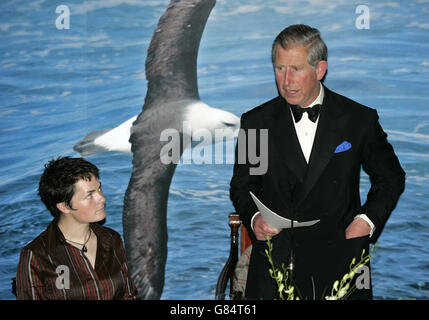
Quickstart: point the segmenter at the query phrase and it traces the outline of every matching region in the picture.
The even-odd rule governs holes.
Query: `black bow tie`
[[[301,119],[304,112],[308,112],[308,117],[312,122],[316,122],[317,119],[319,115],[321,106],[320,104],[317,104],[310,108],[303,108],[297,105],[290,105],[295,121],[295,122],[299,122]]]

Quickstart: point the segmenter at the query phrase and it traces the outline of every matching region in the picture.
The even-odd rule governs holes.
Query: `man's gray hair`
[[[297,25],[292,25],[284,29],[275,39],[272,46],[272,63],[275,63],[276,52],[279,45],[286,50],[300,44],[308,48],[307,62],[315,69],[319,61],[327,61],[328,52],[327,47],[321,37],[319,30],[303,24],[295,24]]]

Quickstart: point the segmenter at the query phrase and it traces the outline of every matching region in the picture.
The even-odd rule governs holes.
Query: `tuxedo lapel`
[[[333,155],[336,147],[345,127],[348,116],[335,101],[332,93],[325,87],[325,96],[323,106],[321,110],[320,117],[310,157],[307,172],[301,189],[297,190],[296,197],[297,205],[306,198],[309,193],[314,186]]]
[[[270,125],[269,131],[274,145],[280,156],[280,158],[297,177],[301,184],[303,183],[306,175],[307,167],[306,161],[301,149],[295,129],[291,113],[289,109],[289,106],[283,98],[279,98],[277,101],[277,105],[275,110],[268,122]]]

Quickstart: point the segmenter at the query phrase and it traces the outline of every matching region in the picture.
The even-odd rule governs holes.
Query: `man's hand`
[[[347,228],[345,232],[345,236],[347,240],[348,239],[364,236],[369,235],[371,231],[371,227],[364,219],[357,217],[350,224]]]
[[[277,234],[282,230],[280,229],[274,228],[265,222],[260,214],[257,214],[254,219],[253,222],[253,230],[257,240],[262,240],[262,241],[266,240],[266,236],[267,234],[271,240],[271,237]]]

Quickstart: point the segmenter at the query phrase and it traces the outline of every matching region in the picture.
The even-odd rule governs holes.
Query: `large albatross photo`
[[[167,255],[167,204],[170,184],[179,159],[166,163],[160,159],[163,146],[172,141],[161,141],[160,137],[164,130],[171,130],[180,133],[179,158],[185,149],[191,145],[193,135],[201,129],[209,130],[216,138],[215,130],[227,129],[222,139],[233,139],[239,128],[239,118],[231,113],[209,106],[200,100],[197,82],[197,57],[200,40],[209,15],[215,4],[215,0],[172,0],[160,20],[152,38],[147,55],[145,69],[148,86],[142,111],[139,115],[130,119],[113,129],[91,132],[73,148],[83,156],[108,151],[133,152],[133,170],[124,200],[123,223],[124,237],[130,270],[140,295],[144,299],[159,299],[162,293]],[[187,136],[188,131],[183,129],[185,124],[191,127],[191,137]],[[200,143],[217,143],[216,139]]]

